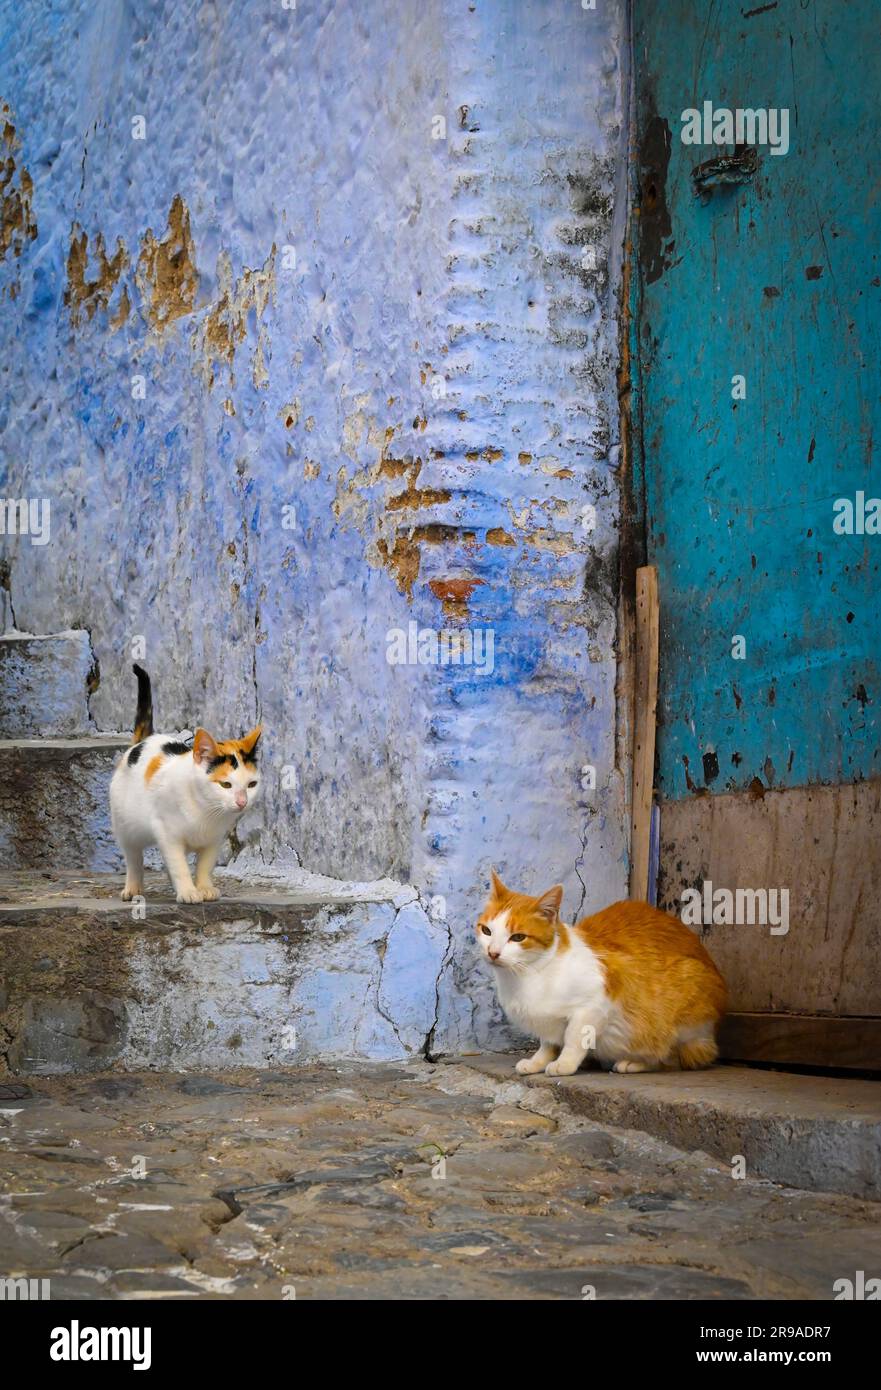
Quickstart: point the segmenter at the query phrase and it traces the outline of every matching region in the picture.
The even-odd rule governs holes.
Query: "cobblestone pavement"
[[[111,1074],[31,1079],[29,1096],[0,1098],[0,1275],[50,1279],[52,1298],[469,1298],[625,1298],[831,1298],[833,1280],[881,1266],[880,1206],[840,1196],[811,1194],[732,1177],[729,1168],[701,1153],[688,1155],[638,1132],[597,1126],[571,1115],[550,1089],[492,1079],[460,1064],[318,1065],[284,1072],[241,1071],[219,1075]]]

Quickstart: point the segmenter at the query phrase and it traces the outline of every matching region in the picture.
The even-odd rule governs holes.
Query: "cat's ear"
[[[562,901],[564,889],[562,885],[557,884],[535,900],[534,910],[551,922],[556,920]]]
[[[193,743],[193,759],[196,764],[200,765],[217,756],[217,744],[213,737],[204,729],[198,728],[195,733]]]
[[[256,751],[257,745],[262,733],[262,725],[259,724],[250,731],[239,740],[239,746],[244,756],[249,757],[253,757]]]
[[[491,884],[493,893],[496,899],[501,899],[508,896],[509,891],[496,873],[494,869],[491,869]]]

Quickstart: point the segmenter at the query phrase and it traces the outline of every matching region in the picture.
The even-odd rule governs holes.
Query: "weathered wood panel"
[[[868,1070],[881,1071],[881,1018],[812,1016],[751,1013],[733,1013],[724,1018],[719,1037],[721,1057],[727,1060],[771,1063],[780,1066],[799,1065],[823,1068]]]
[[[662,804],[659,905],[679,916],[684,890],[710,881],[716,888],[789,888],[789,932],[772,936],[767,926],[703,924],[701,935],[728,980],[731,1010],[881,1016],[881,779],[870,782],[769,792],[755,799],[746,794],[703,796]]]

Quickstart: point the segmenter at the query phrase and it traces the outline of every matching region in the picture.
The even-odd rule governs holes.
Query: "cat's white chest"
[[[598,1032],[603,1029],[617,1011],[607,992],[603,970],[593,951],[581,942],[573,941],[568,951],[556,954],[548,963],[518,974],[512,971],[499,972],[497,984],[499,1000],[510,1021],[527,1033],[550,1043],[562,1044],[566,1026],[572,1016],[588,1011]]]

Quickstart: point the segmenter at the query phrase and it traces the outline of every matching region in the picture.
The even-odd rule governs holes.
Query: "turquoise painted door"
[[[657,786],[665,800],[701,793],[851,782],[881,774],[879,735],[881,620],[881,473],[874,453],[881,442],[881,180],[877,159],[878,98],[881,91],[881,8],[872,0],[779,0],[775,3],[634,0],[634,47],[638,123],[637,258],[633,323],[638,487],[644,512],[647,559],[659,569],[662,614]]]

